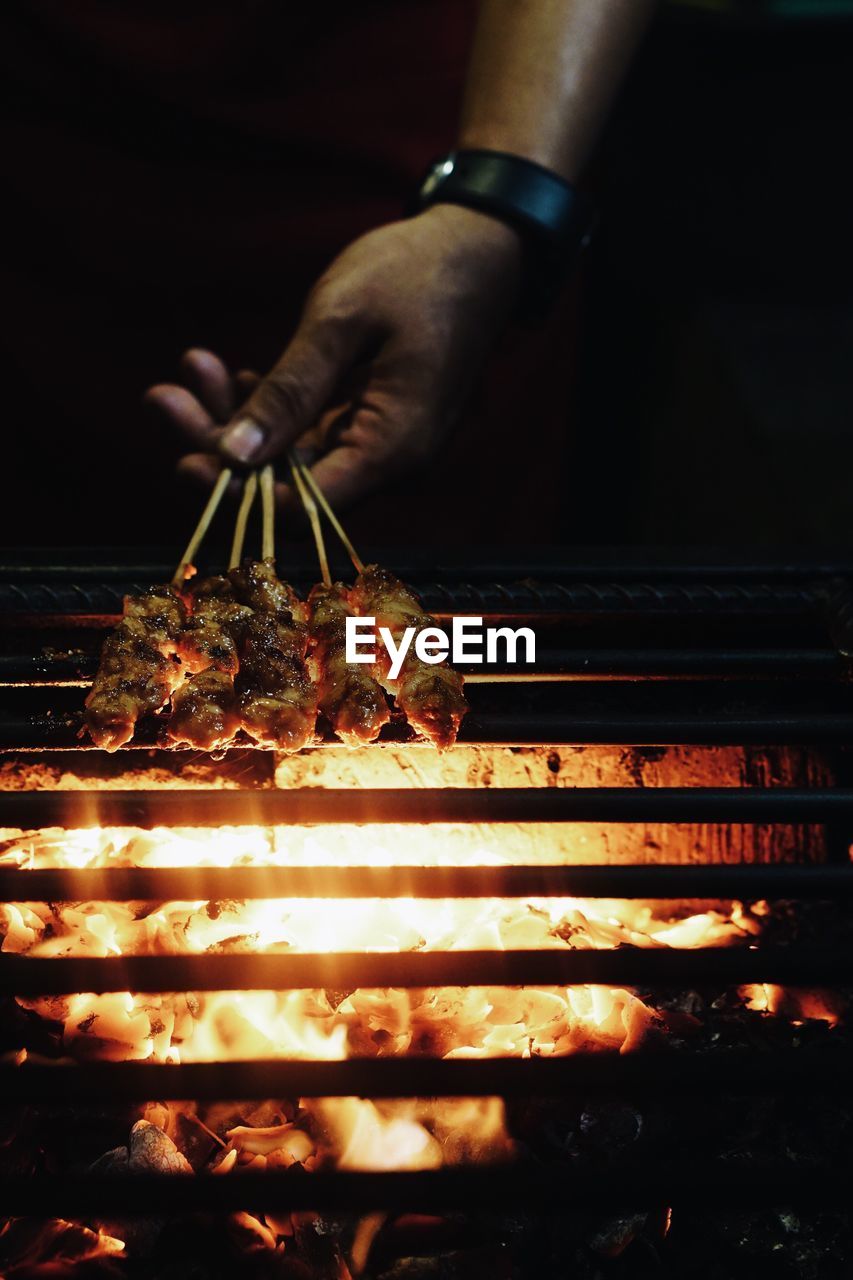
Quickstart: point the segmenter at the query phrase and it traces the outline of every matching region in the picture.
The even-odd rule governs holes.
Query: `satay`
[[[273,560],[245,560],[240,566],[229,571],[228,578],[239,601],[257,611],[267,613],[290,612],[300,621],[304,621],[307,611],[291,586],[278,578]]]
[[[189,745],[199,750],[210,751],[220,750],[230,745],[241,724],[241,715],[233,678],[225,672],[212,667],[189,677],[172,696],[172,708],[168,726],[169,736],[177,745]]]
[[[237,599],[233,586],[227,577],[217,576],[203,580],[189,592],[192,613],[179,638],[178,651],[186,670],[192,675],[212,668],[233,677],[239,669],[238,644],[242,630],[252,613],[251,608]]]
[[[125,597],[123,618],[103,646],[100,665],[85,703],[85,722],[95,746],[112,751],[126,744],[133,736],[137,721],[144,715],[157,711],[165,705],[183,677],[176,648],[186,619],[186,609],[177,592],[172,587],[154,587],[140,595]]]
[[[239,568],[230,570],[229,577],[238,599],[252,608],[252,616],[243,631],[240,643],[240,671],[235,681],[243,730],[260,745],[286,750],[298,750],[313,739],[316,723],[318,695],[305,663],[308,644],[307,608],[289,585],[278,578],[272,560],[244,562]]]
[[[307,643],[307,629],[287,612],[275,614],[255,613],[244,631],[240,649],[240,670],[235,682],[238,697],[242,727],[259,745],[287,750],[299,750],[313,738],[317,713],[317,691],[308,673],[304,659]]]
[[[236,600],[232,585],[226,577],[218,576],[201,580],[186,593],[193,613],[179,635],[178,653],[189,676],[173,695],[172,708],[167,727],[168,736],[175,744],[192,746],[200,750],[217,750],[228,744],[241,726],[233,680],[239,668],[238,643],[243,629],[252,615],[252,610]]]
[[[319,708],[344,743],[352,746],[374,741],[392,715],[385,694],[391,695],[403,716],[442,750],[453,744],[466,711],[462,677],[445,663],[433,664],[420,658],[411,638],[435,624],[415,596],[396,576],[374,564],[365,568],[309,472],[292,459],[295,478],[314,529],[323,580],[304,603],[276,573],[274,561],[274,505],[272,468],[267,466],[260,477],[263,502],[263,559],[238,563],[257,480],[254,474],[247,479],[235,529],[229,573],[184,587],[192,561],[229,479],[223,471],[169,586],[126,598],[123,620],[104,645],[99,671],[86,701],[85,720],[95,744],[112,751],[130,741],[139,718],[172,702],[167,732],[173,742],[211,751],[229,745],[241,729],[261,746],[296,751],[312,740]],[[387,628],[405,655],[397,672],[384,645],[372,668],[347,662],[347,624],[354,616],[373,616],[376,629]],[[360,575],[352,590],[331,580],[314,493],[346,546]]]
[[[420,731],[442,751],[455,743],[460,723],[469,709],[463,695],[463,677],[447,664],[427,664],[420,659],[411,644],[397,679],[392,679],[389,672],[390,660],[383,646],[377,646],[378,659],[374,667],[374,675],[385,690],[391,694],[411,725]],[[435,625],[435,620],[424,611],[418,599],[395,575],[377,565],[368,565],[359,574],[350,597],[352,605],[360,616],[375,617],[375,628],[386,627],[398,643],[407,627],[414,627],[416,632]]]
[[[355,746],[375,740],[384,724],[390,719],[390,711],[382,688],[366,666],[346,663],[346,619],[356,613],[349,602],[349,590],[342,583],[329,585],[319,584],[312,589],[308,599],[309,654],[308,669],[317,688],[320,708],[337,734],[346,745]]]

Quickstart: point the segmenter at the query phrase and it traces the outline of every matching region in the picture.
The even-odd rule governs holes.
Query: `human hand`
[[[203,451],[182,458],[180,469],[210,485],[223,464],[262,465],[296,445],[308,453],[316,480],[333,504],[345,506],[427,459],[451,427],[491,345],[508,316],[518,289],[521,249],[516,232],[494,218],[465,208],[439,204],[411,219],[382,227],[356,240],[331,265],[310,293],[299,327],[277,364],[263,380],[246,370],[233,377],[214,354],[193,349],[184,355],[181,368],[190,388],[169,384],[152,387],[146,395]],[[279,486],[279,497],[291,497],[287,486]]]

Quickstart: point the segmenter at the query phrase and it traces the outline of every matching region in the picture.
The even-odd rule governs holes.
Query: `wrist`
[[[415,208],[421,210],[450,205],[489,216],[514,231],[521,247],[522,314],[541,319],[569,273],[580,248],[587,242],[590,222],[589,210],[579,192],[558,174],[520,155],[488,150],[452,152],[431,167],[416,197]]]
[[[424,208],[417,216],[418,220],[439,229],[447,244],[457,246],[467,259],[478,262],[484,266],[494,265],[495,269],[516,274],[520,271],[524,251],[522,238],[517,229],[499,217],[488,212],[450,203],[437,203]]]

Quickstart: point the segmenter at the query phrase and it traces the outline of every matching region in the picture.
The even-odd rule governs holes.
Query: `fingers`
[[[209,489],[214,486],[222,470],[222,460],[220,454],[194,453],[183,456],[177,464],[177,472],[180,477],[198,487]],[[230,497],[236,497],[242,490],[242,478],[234,476],[229,484],[227,492]]]
[[[185,388],[174,384],[159,384],[148,389],[144,397],[145,402],[161,412],[197,446],[203,450],[216,450],[222,429],[195,395]]]
[[[341,379],[358,357],[365,340],[362,324],[356,317],[334,318],[328,315],[317,317],[309,309],[292,341],[277,364],[252,392],[236,419],[229,424],[219,446],[225,458],[241,464],[261,465],[285,449],[315,422],[326,407]]]
[[[245,368],[232,376],[224,362],[213,353],[200,348],[190,348],[181,358],[180,364],[187,386],[170,383],[159,384],[148,389],[143,400],[162,414],[202,452],[189,454],[178,463],[178,471],[181,476],[195,484],[211,487],[223,466],[219,447],[223,426],[235,409],[255,388],[260,380],[259,374]],[[237,492],[236,481],[228,490]]]
[[[236,403],[234,381],[225,363],[214,353],[201,348],[190,348],[182,355],[180,363],[181,373],[190,389],[215,420],[225,424],[235,411]]]

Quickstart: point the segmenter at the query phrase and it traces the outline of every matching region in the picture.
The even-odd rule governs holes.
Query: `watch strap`
[[[458,150],[432,165],[417,195],[415,212],[439,203],[454,203],[496,216],[516,229],[526,250],[522,310],[529,315],[541,315],[548,307],[569,274],[578,253],[589,238],[591,219],[588,203],[578,190],[554,172],[528,159],[508,153],[485,150]]]

